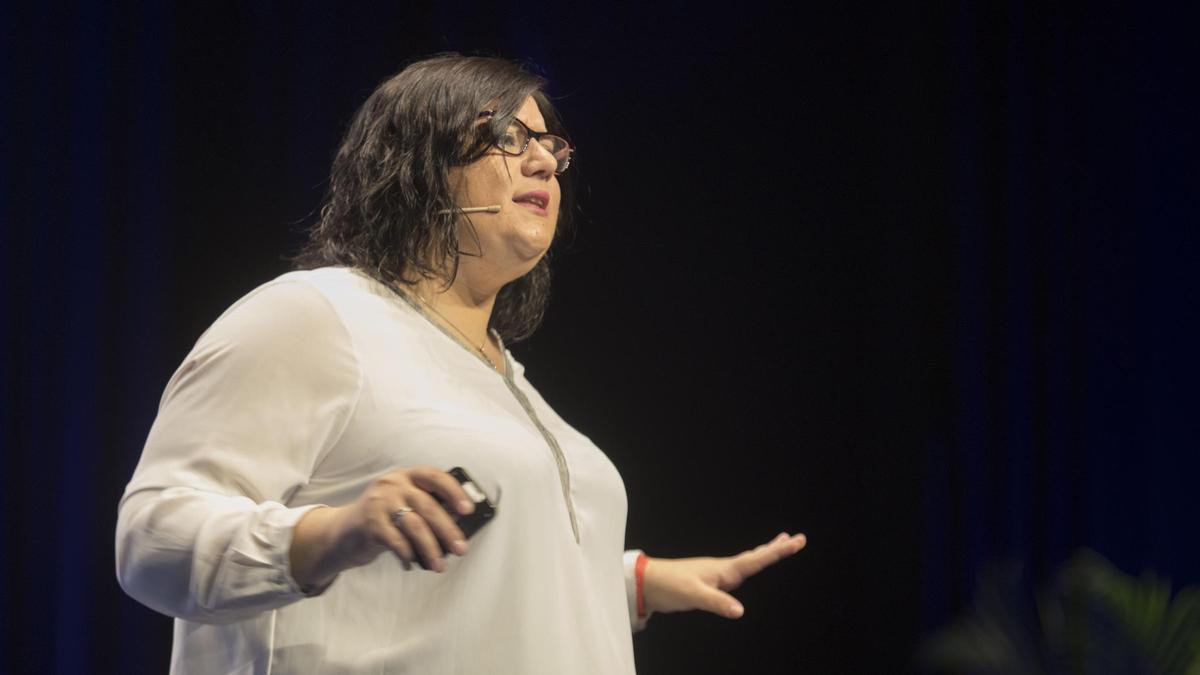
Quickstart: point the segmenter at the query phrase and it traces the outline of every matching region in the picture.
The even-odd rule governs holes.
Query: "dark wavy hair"
[[[454,203],[449,178],[450,169],[475,162],[490,150],[528,96],[534,98],[550,132],[566,137],[560,118],[544,91],[547,81],[517,62],[491,57],[442,54],[412,63],[379,85],[355,114],[333,160],[329,188],[317,223],[309,229],[307,242],[293,260],[298,269],[343,265],[361,270],[388,286],[416,283],[417,278],[441,279],[449,286],[457,275],[460,247]],[[550,261],[547,253],[529,273],[505,285],[497,297],[489,325],[510,343],[529,337],[542,321],[550,293]],[[556,236],[566,227],[574,200],[569,178],[561,181],[561,199]],[[479,127],[477,117],[485,108],[496,112],[489,123]]]

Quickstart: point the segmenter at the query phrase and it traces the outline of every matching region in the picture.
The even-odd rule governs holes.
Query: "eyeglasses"
[[[559,136],[543,132],[535,132],[518,119],[514,117],[503,134],[496,141],[496,146],[505,154],[511,156],[520,156],[524,154],[528,147],[531,140],[535,141],[550,153],[558,161],[554,173],[559,176],[569,168],[574,150],[566,139]],[[490,119],[495,115],[494,111],[483,111],[479,117]]]

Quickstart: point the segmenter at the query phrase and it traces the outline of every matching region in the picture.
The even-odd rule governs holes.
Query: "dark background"
[[[0,6],[2,77],[0,192],[4,387],[0,392],[3,509],[0,668],[13,672],[166,672],[171,622],[123,596],[115,581],[112,544],[117,502],[135,464],[165,382],[204,328],[241,294],[283,272],[321,198],[331,155],[350,116],[376,84],[414,58],[449,49],[531,59],[549,79],[575,143],[582,213],[557,254],[555,297],[541,332],[513,349],[547,399],[617,463],[629,492],[628,543],[660,556],[733,553],[786,530],[807,532],[810,548],[739,589],[748,613],[737,623],[699,614],[656,617],[634,641],[641,673],[742,672],[874,673],[912,671],[919,639],[963,609],[982,570],[997,560],[1019,560],[1043,580],[1078,546],[1091,546],[1129,573],[1154,568],[1180,585],[1200,582],[1195,485],[1200,326],[1195,269],[1200,249],[1194,35],[1198,12],[1138,3],[1027,2],[776,9],[772,3],[642,3],[635,7],[378,4],[299,2]]]

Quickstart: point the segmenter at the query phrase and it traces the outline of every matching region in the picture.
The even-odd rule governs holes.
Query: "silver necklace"
[[[487,354],[484,349],[486,341],[482,342],[476,347],[470,337],[456,325],[439,312],[420,295],[415,292],[411,294],[416,297],[421,303],[425,307],[436,315],[462,337],[466,344],[472,346],[479,354],[494,370],[498,370],[496,364]]]

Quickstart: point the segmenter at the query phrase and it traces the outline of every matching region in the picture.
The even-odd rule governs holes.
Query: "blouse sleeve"
[[[350,337],[335,310],[317,289],[301,281],[277,281],[254,291],[233,306],[206,331],[169,382],[138,465],[120,503],[115,543],[118,581],[129,596],[162,613],[193,621],[218,624],[235,621],[296,601],[314,590],[300,588],[290,575],[289,554],[293,525],[316,504],[289,509],[289,498],[308,481],[315,466],[338,439],[357,405],[362,378]]]
[[[643,551],[636,549],[624,551],[623,560],[627,600],[632,630],[636,632],[644,629],[652,613],[648,611],[645,617],[638,617],[637,604],[636,573],[636,561]]]

